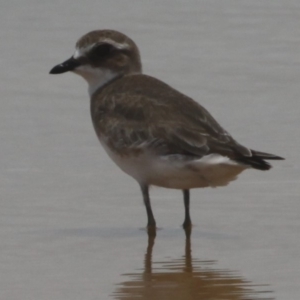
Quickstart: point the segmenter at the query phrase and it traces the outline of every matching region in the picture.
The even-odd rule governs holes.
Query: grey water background
[[[1,99],[0,122],[1,158],[0,181],[1,200],[0,219],[0,299],[241,299],[273,299],[298,300],[300,292],[300,186],[299,150],[300,104],[300,2],[295,0],[159,1],[97,0],[77,1],[61,1],[13,0],[1,2],[0,19],[0,79]],[[180,225],[183,220],[182,194],[178,191],[152,188],[151,192],[153,209],[160,229],[155,241],[149,241],[145,232],[146,216],[138,186],[131,178],[124,174],[110,161],[98,142],[91,126],[86,82],[72,74],[57,76],[48,75],[50,68],[71,56],[77,39],[92,29],[115,28],[129,35],[139,45],[145,73],[157,77],[200,102],[241,143],[258,150],[271,152],[285,157],[286,161],[273,163],[274,167],[270,172],[249,171],[242,174],[237,181],[225,188],[193,190],[191,204],[194,227],[190,245],[186,245],[185,237]]]

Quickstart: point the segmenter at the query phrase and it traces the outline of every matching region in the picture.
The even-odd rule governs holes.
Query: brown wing
[[[110,138],[110,144],[117,151],[129,149],[137,149],[146,146],[160,155],[177,154],[182,154],[193,157],[200,157],[212,153],[218,153],[232,158],[238,153],[244,156],[251,156],[251,151],[247,148],[240,145],[217,123],[207,110],[190,98],[182,94],[165,84],[151,77],[143,75],[126,76],[114,82],[102,89],[93,97],[91,110],[95,128],[98,133]]]

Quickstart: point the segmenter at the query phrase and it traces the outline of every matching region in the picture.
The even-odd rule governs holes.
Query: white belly
[[[149,185],[153,185],[167,188],[180,189],[187,189],[212,186],[210,187],[225,186],[231,181],[236,179],[238,174],[249,167],[238,163],[231,160],[227,157],[224,157],[218,154],[211,154],[203,157],[197,160],[184,160],[182,156],[178,155],[164,156],[155,156],[145,151],[141,154],[137,156],[120,156],[109,149],[105,143],[101,142],[104,148],[112,160],[126,173],[134,178],[140,183],[145,183]]]

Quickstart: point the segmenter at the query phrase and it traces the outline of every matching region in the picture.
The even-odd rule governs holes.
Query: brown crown
[[[84,57],[80,58],[84,63],[92,65],[94,67],[106,68],[111,69],[120,73],[142,73],[142,68],[139,50],[135,43],[127,36],[117,31],[111,30],[96,30],[88,33],[81,37],[76,44],[76,48],[81,50],[86,48],[87,50]]]

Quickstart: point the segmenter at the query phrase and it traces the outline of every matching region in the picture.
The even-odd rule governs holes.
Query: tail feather
[[[267,153],[251,150],[251,152],[252,156],[242,156],[237,158],[237,161],[249,165],[255,169],[262,170],[269,170],[272,166],[267,162],[264,160],[285,160],[282,157]]]
[[[251,152],[253,156],[268,160],[284,160],[284,158],[279,156],[263,152],[255,151],[256,150],[251,150]]]

